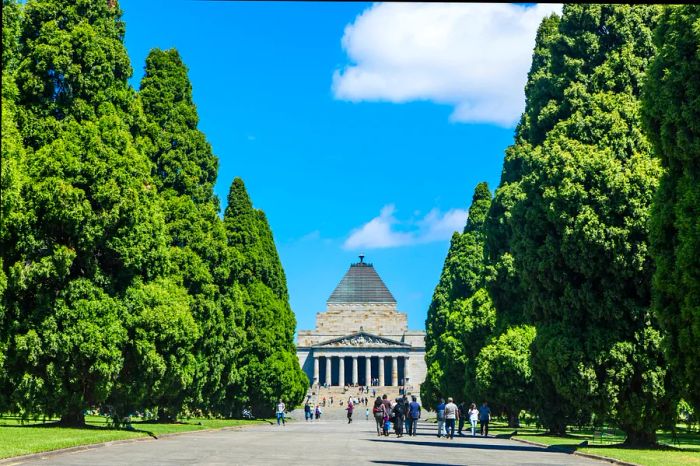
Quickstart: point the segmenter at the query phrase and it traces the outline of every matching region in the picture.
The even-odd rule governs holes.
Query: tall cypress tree
[[[651,264],[648,248],[648,221],[651,201],[661,172],[641,131],[639,98],[643,76],[655,50],[650,38],[661,8],[654,6],[588,5],[566,5],[559,26],[559,38],[553,43],[551,71],[559,108],[554,112],[559,120],[546,134],[542,143],[527,151],[527,170],[520,184],[523,194],[512,208],[512,235],[511,245],[515,269],[524,289],[528,289],[523,306],[538,328],[533,347],[533,374],[536,384],[553,390],[581,421],[595,413],[595,422],[612,421],[626,432],[628,444],[655,443],[655,431],[671,409],[665,382],[668,373],[659,347],[660,334],[652,324],[650,309]],[[558,422],[549,412],[549,426],[561,431],[568,419],[557,412]],[[544,416],[549,406],[541,405]]]
[[[190,296],[189,306],[201,332],[194,350],[196,360],[194,378],[186,389],[181,390],[180,406],[186,401],[194,408],[211,411],[225,410],[227,387],[236,376],[235,359],[238,346],[234,306],[224,304],[221,287],[230,274],[226,235],[222,221],[218,215],[218,201],[213,191],[218,165],[218,161],[204,135],[198,128],[198,116],[186,67],[177,51],[152,49],[146,60],[145,73],[140,86],[139,97],[142,104],[146,123],[140,133],[142,146],[153,162],[153,175],[162,198],[169,239],[172,265],[171,273],[177,282],[185,286]],[[174,418],[179,406],[170,406],[164,417]]]
[[[644,114],[649,135],[661,164],[665,169],[653,207],[651,244],[656,267],[653,290],[654,308],[663,329],[667,356],[683,389],[683,396],[700,410],[700,296],[700,130],[697,123],[700,119],[700,27],[700,9],[695,5],[668,7],[656,31],[655,40],[659,51],[649,70],[645,88]]]
[[[435,290],[426,321],[426,363],[428,367],[426,381],[421,387],[421,397],[425,403],[435,404],[440,397],[452,396],[456,398],[475,397],[475,358],[486,343],[494,327],[496,313],[485,289],[484,262],[484,223],[491,201],[491,195],[486,182],[476,185],[466,225],[462,233],[454,233],[439,282]]]
[[[134,94],[126,82],[132,70],[123,44],[124,27],[117,4],[100,0],[82,2],[31,0],[26,3],[19,42],[17,114],[20,132],[31,155],[27,160],[27,181],[22,190],[27,222],[20,241],[2,255],[12,259],[3,265],[8,275],[3,330],[12,336],[5,354],[5,366],[13,411],[61,416],[64,423],[83,424],[83,409],[105,401],[122,369],[127,334],[124,295],[133,285],[159,277],[166,268],[165,231],[148,159],[136,147],[132,138]]]
[[[307,377],[300,368],[293,341],[293,336],[296,324],[295,317],[288,303],[286,281],[269,225],[263,212],[254,208],[241,179],[235,178],[230,189],[224,219],[229,245],[238,254],[234,274],[235,280],[232,284],[234,298],[242,311],[241,322],[245,336],[244,348],[241,352],[240,381],[234,385],[233,390],[243,395],[239,403],[250,405],[257,415],[268,415],[276,399],[282,398],[293,406],[302,400],[308,385]]]

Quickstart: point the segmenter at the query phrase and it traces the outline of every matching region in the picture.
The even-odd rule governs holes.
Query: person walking
[[[479,410],[479,417],[481,432],[481,436],[488,436],[488,431],[489,423],[491,419],[491,411],[485,399],[483,403]]]
[[[309,403],[307,402],[306,401],[304,408],[305,415],[305,419],[308,423],[308,421],[313,419],[311,411],[311,407]]]
[[[393,411],[395,420],[394,425],[396,434],[398,438],[403,437],[403,430],[405,414],[405,406],[402,398],[398,397],[400,398],[396,398],[396,403],[393,408]]]
[[[458,431],[458,435],[460,436],[464,436],[463,431],[462,433],[463,429],[465,422],[465,421],[468,417],[467,412],[466,403],[467,402],[463,401],[458,405],[459,412]]]
[[[410,405],[410,401],[405,393],[402,398],[403,403],[404,407],[404,432],[410,436],[411,432]]]
[[[437,420],[437,429],[438,427],[437,437],[439,438],[443,435],[445,426],[445,403],[444,399],[440,398],[438,405],[436,406]]]
[[[421,414],[421,406],[417,401],[417,397],[414,395],[412,395],[412,400],[409,406],[409,411],[411,419],[411,427],[410,436],[416,436],[417,428],[417,424]]]
[[[477,408],[475,403],[471,403],[471,405],[468,413],[470,422],[471,424],[471,428],[472,436],[475,437],[476,429],[477,422],[479,417],[479,411]]]
[[[283,426],[286,425],[285,422],[285,405],[281,399],[279,399],[276,410],[277,424],[280,425],[280,421]]]
[[[454,438],[455,424],[456,420],[459,419],[459,410],[457,406],[453,401],[454,398],[448,397],[448,401],[444,409],[444,414],[446,426],[446,437],[451,440]]]
[[[347,411],[348,424],[350,424],[352,421],[352,416],[354,408],[354,403],[353,405],[352,399],[349,399],[347,403],[346,411]]]
[[[323,412],[320,406],[317,404],[315,408],[315,419],[319,421]]]
[[[385,412],[384,405],[382,401],[381,397],[377,397],[374,403],[373,409],[373,413],[376,423],[377,435],[380,436],[382,435],[384,418]]]

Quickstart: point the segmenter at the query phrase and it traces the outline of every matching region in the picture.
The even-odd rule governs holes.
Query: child
[[[369,408],[366,408],[365,412],[366,416],[366,420],[369,420]]]

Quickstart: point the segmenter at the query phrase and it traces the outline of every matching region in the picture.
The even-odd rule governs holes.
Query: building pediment
[[[391,347],[410,347],[411,345],[403,342],[361,331],[352,334],[332,339],[313,345],[313,348],[347,347],[370,347],[374,348]]]

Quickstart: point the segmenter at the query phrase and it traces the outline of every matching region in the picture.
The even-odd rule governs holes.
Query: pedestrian
[[[382,435],[383,425],[383,421],[385,413],[384,405],[382,401],[381,397],[377,397],[374,403],[373,409],[373,413],[376,423],[377,435],[380,436]]]
[[[469,415],[469,419],[471,424],[471,428],[472,436],[475,437],[476,427],[479,416],[479,411],[477,408],[475,403],[471,403],[471,405],[468,413]]]
[[[455,423],[459,416],[459,411],[458,407],[454,403],[452,398],[448,396],[448,402],[445,406],[444,412],[447,432],[446,433],[447,439],[448,437],[451,441],[454,437]]]
[[[352,422],[352,416],[354,408],[354,406],[352,400],[353,399],[349,399],[347,403],[347,407],[346,408],[347,412],[348,424]]]
[[[465,422],[465,421],[468,417],[466,405],[465,401],[460,402],[460,403],[458,407],[459,411],[459,423],[458,433],[459,437],[465,435],[462,433]]]
[[[421,406],[417,401],[417,397],[414,395],[412,395],[412,400],[409,406],[409,411],[411,419],[411,427],[410,436],[416,436],[417,428],[417,424],[421,414]]]
[[[479,417],[481,432],[481,436],[488,436],[488,431],[489,423],[491,419],[491,411],[485,399],[483,403],[479,410]]]
[[[316,420],[320,420],[322,412],[322,411],[321,407],[317,404],[315,410],[315,416]]]
[[[410,405],[410,401],[405,393],[402,398],[403,403],[404,407],[404,432],[410,436],[411,434],[411,426]]]
[[[439,438],[443,435],[445,427],[445,402],[443,398],[440,398],[439,402],[436,407],[437,419],[437,425],[438,429],[437,436]]]
[[[307,402],[306,401],[304,408],[305,415],[305,419],[307,422],[312,419],[311,407],[309,403]]]
[[[331,395],[330,400],[330,405],[332,408],[333,404],[333,398]]]
[[[369,420],[369,408],[366,408],[365,412],[366,418],[366,420]]]
[[[396,403],[393,408],[395,421],[394,420],[395,432],[399,438],[403,436],[403,427],[405,415],[405,406],[402,398],[396,398]]]
[[[285,425],[285,405],[281,399],[279,399],[276,410],[277,423],[279,427],[281,421],[281,425]]]

